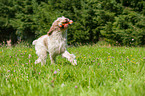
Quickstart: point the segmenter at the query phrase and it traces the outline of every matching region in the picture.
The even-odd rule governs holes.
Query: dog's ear
[[[62,18],[65,18],[63,15]]]
[[[54,30],[55,29],[52,25],[50,29],[47,33],[47,35],[50,36]]]
[[[54,30],[58,28],[58,23],[60,22],[60,18],[56,18],[58,19],[54,21],[50,29],[47,33],[48,36],[50,36]]]

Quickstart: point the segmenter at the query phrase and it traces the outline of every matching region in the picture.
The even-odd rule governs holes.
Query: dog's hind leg
[[[41,65],[47,64],[46,63],[47,54],[42,54],[44,55],[40,55],[39,57],[35,62],[35,64],[40,63],[41,61]]]
[[[36,49],[36,54],[37,54],[39,58],[35,61],[35,65],[36,64],[41,62],[41,66],[42,65],[46,64],[47,52],[47,50],[43,47],[34,48]]]
[[[47,52],[42,52],[42,54],[40,56],[41,61],[41,65],[42,65],[46,64]]]
[[[41,62],[40,56],[35,62],[35,64],[37,64]]]

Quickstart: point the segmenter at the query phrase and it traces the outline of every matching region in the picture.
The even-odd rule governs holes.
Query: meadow
[[[76,66],[71,65],[66,59],[59,56],[57,57],[57,61],[55,65],[50,65],[50,58],[47,59],[47,64],[42,66],[39,64],[34,65],[34,61],[37,59],[37,55],[35,53],[34,46],[30,46],[26,44],[19,44],[15,47],[11,47],[1,46],[0,49],[0,95],[3,96],[145,96],[145,48],[141,47],[117,47],[101,46],[96,44],[92,45],[88,45],[73,47],[68,47],[68,51],[76,55],[78,65]]]

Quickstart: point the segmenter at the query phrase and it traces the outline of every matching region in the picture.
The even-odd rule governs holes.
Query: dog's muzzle
[[[72,25],[73,21],[72,20],[68,20],[70,21],[62,24],[63,23],[59,23],[58,26],[61,28],[66,28],[70,25]]]

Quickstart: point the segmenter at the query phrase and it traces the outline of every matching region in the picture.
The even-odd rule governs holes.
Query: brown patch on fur
[[[58,25],[59,21],[60,18],[56,19],[58,20],[55,20],[47,34],[49,37],[51,35],[54,30],[58,30],[59,29]]]
[[[50,30],[48,31],[47,35],[50,36],[54,30],[55,29],[54,26],[51,26]]]
[[[43,39],[45,40],[43,42],[47,49],[48,47],[48,42],[47,37]]]

